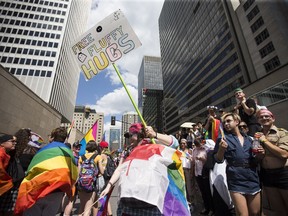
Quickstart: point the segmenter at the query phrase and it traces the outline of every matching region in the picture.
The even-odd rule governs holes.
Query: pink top
[[[192,156],[192,163],[195,164],[195,176],[199,176],[202,175],[202,170],[205,163],[207,159],[207,155],[206,151],[204,147],[200,146],[193,149]]]

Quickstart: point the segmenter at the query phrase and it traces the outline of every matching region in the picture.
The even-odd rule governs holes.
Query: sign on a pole
[[[79,38],[77,40],[72,46],[73,55],[74,55],[85,76],[86,80],[90,80],[93,76],[97,75],[99,71],[103,70],[109,66],[110,64],[115,62],[133,50],[141,46],[141,43],[122,12],[118,10],[104,19],[98,23]]]

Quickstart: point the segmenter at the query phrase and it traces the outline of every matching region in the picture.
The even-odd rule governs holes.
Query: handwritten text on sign
[[[134,32],[124,15],[120,10],[118,10],[97,24],[78,39],[76,43],[72,47],[73,53],[85,76],[86,80],[90,80],[94,76],[100,71],[106,68],[112,63],[122,58],[122,57],[138,47],[141,46],[141,43]]]

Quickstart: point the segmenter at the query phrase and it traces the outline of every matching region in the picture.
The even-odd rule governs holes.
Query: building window
[[[29,65],[31,64],[31,59],[26,59],[26,63],[24,64]]]
[[[263,47],[263,48],[259,50],[259,52],[261,56],[261,58],[263,58],[269,54],[270,53],[274,51],[275,49],[272,42],[269,42],[268,44]]]
[[[255,6],[247,16],[247,18],[249,22],[260,12],[258,6]]]
[[[14,58],[14,59],[13,63],[16,64],[18,64],[19,60],[19,58]]]
[[[28,69],[24,69],[22,75],[27,75],[28,73]]]
[[[52,73],[52,71],[47,71],[46,77],[51,77]]]
[[[261,17],[258,19],[252,24],[251,29],[253,33],[257,31],[264,23],[263,18]]]
[[[267,73],[280,66],[280,61],[278,57],[279,56],[275,56],[275,57],[271,59],[265,63],[264,64],[265,69]]]
[[[16,75],[21,75],[21,73],[22,69],[18,68],[16,72]]]
[[[262,43],[263,41],[269,37],[269,33],[267,29],[265,29],[255,37],[256,44],[258,45]]]

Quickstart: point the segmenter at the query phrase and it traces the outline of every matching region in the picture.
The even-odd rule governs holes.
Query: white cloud
[[[102,112],[106,115],[104,116],[111,115],[118,115],[129,111],[134,110],[134,108],[123,86],[120,88],[114,90],[114,91],[107,94],[100,98],[96,101],[96,105],[88,105],[93,109],[94,109],[98,112]],[[130,85],[127,85],[127,89],[128,89],[131,95],[131,96],[136,104],[137,106],[138,98],[138,92],[136,88]]]

